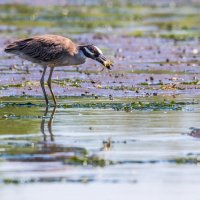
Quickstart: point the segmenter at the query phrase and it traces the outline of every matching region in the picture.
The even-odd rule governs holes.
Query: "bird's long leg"
[[[53,92],[51,86],[51,79],[54,68],[55,67],[51,67],[50,70],[49,78],[48,79],[47,83],[51,93],[53,100],[55,107],[57,103]]]
[[[40,82],[44,96],[45,97],[46,105],[48,105],[48,100],[47,96],[44,85],[44,78],[47,67],[48,66],[45,66],[43,71],[42,76],[40,80]]]

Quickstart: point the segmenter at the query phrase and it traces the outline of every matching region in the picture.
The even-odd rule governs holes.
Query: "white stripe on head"
[[[87,51],[88,54],[94,55],[94,53],[93,53],[86,47],[83,48]]]
[[[103,54],[101,50],[96,46],[94,46],[98,51],[100,54]]]

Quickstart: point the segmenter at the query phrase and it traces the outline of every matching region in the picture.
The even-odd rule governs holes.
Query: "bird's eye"
[[[95,56],[99,56],[101,53],[101,51],[95,46],[91,46],[90,50]]]
[[[102,53],[102,52],[98,47],[94,46],[95,54],[99,55],[104,53]]]
[[[91,53],[95,53],[95,49],[91,47],[89,47],[89,49]]]

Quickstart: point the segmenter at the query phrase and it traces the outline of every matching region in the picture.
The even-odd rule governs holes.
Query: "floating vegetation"
[[[184,41],[188,39],[199,38],[200,38],[200,34],[195,32],[196,33],[188,33],[182,34],[174,33],[158,34],[156,35],[152,34],[152,36],[154,36],[162,38],[171,39],[179,41],[181,40]]]
[[[121,182],[116,178],[110,179],[105,177],[98,180],[98,178],[94,175],[82,175],[77,178],[76,177],[64,176],[53,176],[41,177],[23,178],[6,178],[1,181],[0,179],[0,183],[2,182],[5,184],[12,184],[16,185],[23,184],[46,183],[89,183],[98,181],[106,183],[116,183]],[[134,180],[127,181],[132,184],[134,183],[137,183],[137,180],[133,179]]]
[[[136,164],[136,165],[140,164],[144,165],[145,164],[151,164],[168,163],[180,165],[191,164],[195,164],[195,165],[200,163],[200,161],[199,157],[182,157],[173,159],[165,160],[135,160],[119,161],[113,162],[109,161],[109,162],[102,159],[96,158],[97,157],[86,158],[70,157],[72,158],[65,161],[64,160],[64,164],[71,165],[76,165],[98,167],[104,167],[107,165],[117,165],[132,164]],[[41,177],[19,178],[8,178],[0,179],[0,183],[2,182],[5,184],[12,184],[16,185],[21,184],[45,183],[57,183],[61,182],[74,183],[87,183],[97,181],[96,177],[93,175],[83,175],[76,178],[72,176],[53,176]],[[113,179],[111,180],[104,178],[105,179],[100,179],[101,181],[110,182],[118,182],[119,180],[114,181]],[[135,183],[138,182],[135,180],[130,182]]]
[[[59,108],[86,108],[91,109],[89,108],[96,109],[112,109],[118,111],[123,111],[142,110],[155,110],[153,111],[162,110],[182,110],[182,109],[184,106],[197,104],[199,103],[193,102],[177,102],[173,101],[169,102],[165,101],[161,102],[145,102],[139,101],[137,102],[126,103],[114,102],[106,102],[98,103],[100,102],[92,103],[78,103],[64,104],[60,104],[56,106]],[[21,103],[20,103],[2,103],[2,107],[44,107],[44,104]],[[9,117],[13,117],[12,115]],[[2,116],[1,116],[2,118],[4,117]]]
[[[124,111],[128,112],[134,110],[155,110],[153,111],[160,110],[182,110],[183,106],[194,104],[197,104],[193,102],[177,102],[173,101],[169,102],[144,102],[138,101],[140,102],[124,103],[87,103],[83,104],[79,103],[70,104],[72,105],[66,104],[62,105],[63,108],[82,108],[107,109],[113,109],[117,111]]]
[[[188,85],[199,85],[200,83],[200,81],[198,80],[194,80],[196,81],[186,82],[182,82],[179,84]]]
[[[64,160],[64,164],[72,165],[76,165],[91,166],[98,167],[96,166],[102,167],[106,167],[104,166],[109,165],[113,163],[112,161],[105,160],[101,158],[94,156],[87,157],[87,156],[82,157],[74,156],[68,159]]]
[[[71,86],[72,87],[81,87],[81,83],[85,82],[87,81],[83,80],[77,78],[77,79],[74,80],[72,79],[56,80],[53,80],[52,83],[55,83],[61,86],[66,86],[67,84]]]
[[[176,160],[171,160],[171,162],[173,162],[177,164],[199,164],[200,162],[200,157],[183,157],[179,158],[174,159]]]
[[[95,181],[95,177],[91,176],[82,176],[78,178],[72,178],[70,177],[63,176],[59,177],[39,177],[35,178],[35,177],[27,179],[13,178],[6,178],[1,181],[5,184],[12,184],[16,185],[21,184],[25,184],[42,183],[61,183],[59,182],[65,183],[63,182],[70,183],[89,183]]]
[[[163,163],[180,164],[199,164],[200,162],[200,157],[198,156],[196,157],[180,157],[172,159],[162,160],[135,160],[119,161],[111,164],[154,164]]]

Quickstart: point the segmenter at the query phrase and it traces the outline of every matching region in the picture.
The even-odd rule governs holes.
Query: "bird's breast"
[[[63,66],[75,65],[79,65],[85,63],[86,59],[86,57],[84,55],[80,54],[76,54],[72,56],[67,56],[63,58],[62,62],[59,64]]]

